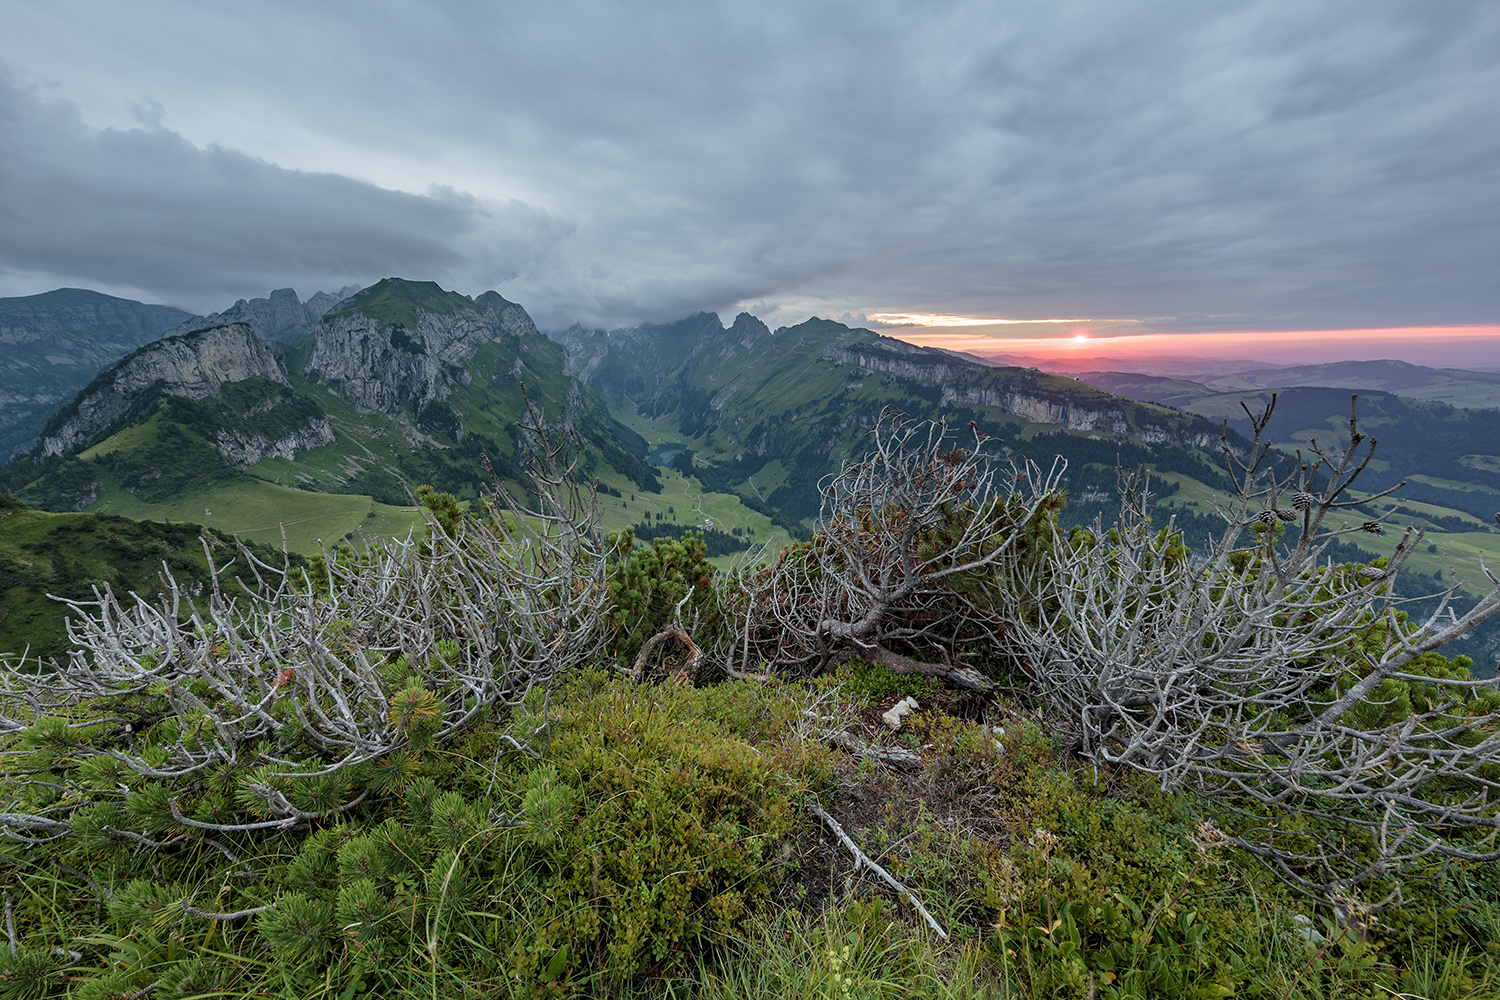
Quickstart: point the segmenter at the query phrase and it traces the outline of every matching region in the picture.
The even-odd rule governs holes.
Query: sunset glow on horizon
[[[983,355],[1001,354],[1076,361],[1088,356],[1120,360],[1147,360],[1166,357],[1195,357],[1250,360],[1285,365],[1352,360],[1394,359],[1434,367],[1500,367],[1500,325],[1468,325],[1328,330],[1114,333],[1098,330],[1077,331],[1050,337],[1009,336],[999,331],[991,334],[935,326],[916,330],[886,329],[883,333],[909,343]]]
[[[1101,321],[1073,318],[1012,319],[972,317],[950,315],[903,313],[874,313],[867,316],[868,321],[885,326],[896,327],[953,328],[1042,324],[1074,324]],[[1104,322],[1118,322],[1112,320]]]

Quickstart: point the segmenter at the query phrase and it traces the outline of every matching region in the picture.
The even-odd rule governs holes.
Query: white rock
[[[907,697],[893,706],[883,714],[882,719],[892,730],[899,730],[902,725],[902,717],[919,708],[918,702],[912,697]]]
[[[1291,917],[1294,925],[1292,929],[1293,934],[1312,947],[1318,947],[1325,943],[1326,939],[1313,925],[1311,918],[1302,914],[1295,914]]]

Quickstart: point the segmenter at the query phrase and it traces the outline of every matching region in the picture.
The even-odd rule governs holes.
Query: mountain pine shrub
[[[211,769],[155,777],[105,766],[94,724],[70,730],[54,720],[12,739],[5,794],[37,821],[0,845],[0,881],[13,896],[19,938],[16,958],[0,964],[0,985],[29,970],[21,995],[58,996],[71,980],[98,992],[193,988],[193,983],[238,989],[257,983],[304,996],[334,981],[376,996],[423,988],[426,978],[532,987],[592,981],[622,983],[646,969],[680,968],[694,951],[724,943],[761,909],[776,878],[771,868],[779,843],[807,819],[800,798],[827,775],[827,751],[799,739],[802,696],[759,686],[653,687],[589,670],[555,696],[546,760],[515,750],[494,727],[477,727],[459,739],[411,746],[406,776],[372,789],[373,763],[290,779],[266,767],[242,769],[230,787]],[[181,739],[179,720],[164,715],[127,735],[142,743],[172,744]],[[319,781],[341,779],[334,806],[313,814]],[[81,705],[75,723],[112,708]],[[277,793],[298,811],[268,806]],[[218,954],[212,976],[200,960]]]

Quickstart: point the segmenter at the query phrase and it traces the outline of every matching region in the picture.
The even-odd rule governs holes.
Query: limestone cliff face
[[[38,449],[42,458],[70,451],[82,445],[126,411],[142,393],[159,385],[166,394],[198,399],[218,395],[222,385],[260,376],[287,385],[287,378],[261,338],[246,324],[234,324],[163,339],[142,348],[96,379],[44,430]]]
[[[408,401],[418,408],[447,394],[447,366],[459,367],[473,356],[481,343],[492,338],[495,329],[476,314],[461,317],[443,316],[423,312],[420,316],[417,330],[398,324],[383,323],[360,313],[348,313],[324,320],[317,327],[315,345],[302,370],[323,379],[339,394],[359,405],[389,413],[400,411]]]
[[[945,386],[942,396],[943,404],[957,403],[961,405],[996,407],[1035,423],[1059,424],[1075,431],[1106,431],[1126,434],[1130,427],[1122,409],[1093,409],[1080,406],[1068,400],[974,385],[960,387]]]
[[[327,417],[312,419],[307,426],[270,441],[263,435],[234,430],[219,429],[216,442],[220,453],[234,468],[245,471],[263,459],[270,457],[293,459],[299,452],[333,444],[335,440],[335,431]]]
[[[359,405],[392,414],[402,411],[409,405],[417,411],[451,394],[451,386],[468,384],[470,376],[461,369],[485,343],[494,341],[509,342],[524,351],[524,338],[539,335],[526,310],[489,292],[471,307],[442,313],[421,309],[415,310],[416,325],[351,310],[324,317],[315,330],[315,344],[301,372],[321,378],[340,395]]]
[[[954,367],[946,355],[882,336],[876,342],[845,345],[836,343],[825,348],[823,357],[837,364],[852,365],[869,370],[883,372],[926,384],[944,384],[953,377]]]
[[[496,292],[487,292],[475,299],[475,309],[490,320],[495,326],[503,339],[523,339],[540,334],[529,314],[518,304],[506,300]]]
[[[1146,407],[1132,406],[1129,414],[1122,402],[1099,393],[1097,403],[1074,392],[1057,390],[1057,377],[1029,371],[991,368],[937,351],[882,337],[873,342],[829,345],[823,356],[834,363],[887,373],[915,382],[942,387],[941,405],[994,407],[1036,423],[1056,424],[1073,431],[1127,434],[1147,444],[1175,444],[1190,447],[1214,447],[1218,439],[1213,433],[1152,420]]]

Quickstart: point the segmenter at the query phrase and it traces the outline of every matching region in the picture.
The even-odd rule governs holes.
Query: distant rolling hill
[[[1132,358],[1114,358],[1092,354],[1039,358],[989,351],[982,357],[994,363],[1034,367],[1045,371],[1081,377],[1095,385],[1127,385],[1134,379],[1165,379],[1183,384],[1176,391],[1188,394],[1310,386],[1384,392],[1463,407],[1500,408],[1500,372],[1427,367],[1396,360],[1368,360],[1285,366],[1262,361],[1220,359],[1197,356],[1167,356]]]
[[[1276,441],[1290,449],[1305,448],[1314,439],[1326,446],[1347,442],[1351,398],[1357,395],[1360,427],[1378,441],[1377,458],[1363,481],[1376,490],[1408,479],[1403,495],[1409,500],[1447,508],[1468,515],[1478,531],[1493,525],[1492,515],[1500,508],[1500,409],[1459,408],[1448,404],[1410,399],[1388,392],[1312,386],[1215,392],[1200,384],[1175,379],[1126,373],[1086,373],[1080,378],[1114,392],[1177,407],[1248,433],[1250,425],[1243,404],[1256,411],[1276,395],[1276,418],[1270,427]]]
[[[1431,368],[1393,360],[1353,361],[1239,372],[1208,380],[1209,387],[1221,391],[1291,387],[1329,387],[1361,392],[1380,391],[1415,399],[1470,408],[1500,408],[1500,374],[1452,369]]]
[[[1296,387],[1338,388],[1354,392],[1383,392],[1414,399],[1469,408],[1500,408],[1500,374],[1454,369],[1431,368],[1394,360],[1354,361],[1287,367],[1241,368],[1237,362],[1212,362],[1199,358],[1196,365],[1183,362],[1162,366],[1092,360],[1088,362],[1076,361],[1066,365],[1042,363],[1044,370],[1064,371],[1115,392],[1187,408],[1194,399],[1216,394]]]

